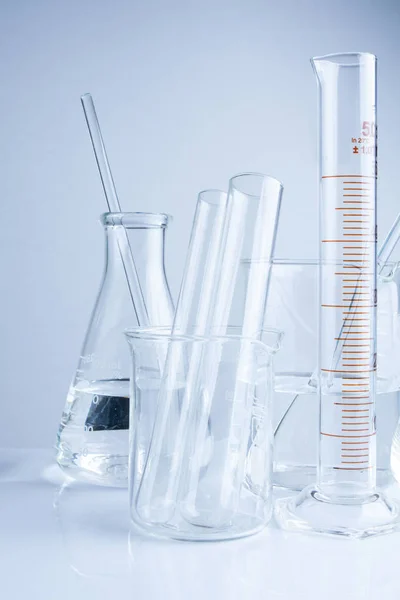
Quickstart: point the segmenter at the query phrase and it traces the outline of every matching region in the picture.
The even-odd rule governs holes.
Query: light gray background
[[[94,96],[124,210],[165,211],[176,217],[168,235],[168,274],[173,290],[177,293],[198,190],[208,187],[225,187],[230,176],[244,170],[262,171],[283,180],[285,188],[278,244],[279,256],[312,257],[317,251],[316,125],[316,82],[309,63],[310,56],[343,51],[370,51],[379,56],[379,225],[382,236],[400,209],[398,189],[400,80],[400,2],[393,0],[201,0],[195,1],[131,0],[2,0],[0,6],[0,80],[2,205],[1,248],[1,347],[0,446],[47,446],[54,442],[57,427],[103,268],[103,234],[96,217],[106,209],[78,97],[89,90]]]

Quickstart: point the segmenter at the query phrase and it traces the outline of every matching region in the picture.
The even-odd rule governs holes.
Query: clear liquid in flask
[[[73,477],[103,484],[127,486],[128,472],[129,399],[129,379],[105,380],[91,382],[83,382],[71,387],[68,397],[67,406],[62,417],[58,435],[58,462],[63,469],[70,473]]]

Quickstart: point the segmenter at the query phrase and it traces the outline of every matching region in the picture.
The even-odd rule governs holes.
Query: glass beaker
[[[399,289],[400,283],[400,262],[394,262],[386,265],[385,269],[381,272],[381,277],[391,285],[388,288],[387,296],[392,308],[391,312],[387,314],[385,345],[386,352],[389,358],[387,367],[388,371],[387,375],[397,382],[400,389],[400,371],[399,367],[400,361],[400,293]],[[392,472],[397,482],[400,483],[400,420],[398,420],[397,426],[393,438],[391,453],[391,464]]]
[[[318,260],[275,259],[272,266],[270,285],[265,314],[264,326],[278,328],[285,332],[282,348],[275,358],[275,374],[273,416],[274,444],[274,485],[298,491],[315,480],[318,451],[318,430],[319,408],[316,383],[314,372],[317,364],[318,272]],[[391,444],[399,417],[400,362],[399,267],[400,263],[389,263],[378,279],[378,308],[377,312],[378,334],[377,342],[378,354],[378,375],[376,404],[377,424],[377,480],[380,488],[393,482],[390,465]],[[248,261],[243,261],[243,269],[248,270]],[[400,447],[397,454],[400,460]]]
[[[265,527],[272,514],[272,445],[271,412],[273,367],[272,359],[280,344],[281,332],[267,331],[260,335],[261,341],[237,335],[241,328],[227,327],[227,335],[201,336],[175,333],[171,335],[171,328],[138,328],[126,332],[132,355],[131,392],[131,411],[132,423],[130,445],[130,481],[129,490],[131,518],[134,525],[152,535],[185,540],[218,540],[235,538],[253,534]],[[195,410],[198,420],[204,404],[208,407],[209,421],[206,444],[196,444],[196,427],[191,427],[194,435],[185,441],[184,448],[160,443],[161,455],[157,457],[157,464],[169,465],[172,459],[168,452],[180,452],[184,459],[179,475],[178,492],[166,506],[167,493],[173,473],[167,468],[151,471],[155,475],[149,502],[147,494],[142,495],[143,473],[152,467],[149,449],[154,439],[153,431],[161,385],[160,369],[154,369],[154,355],[166,355],[166,349],[179,345],[178,354],[188,359],[194,353],[199,357],[196,385],[192,386],[186,370],[180,371],[180,376],[168,380],[168,385],[174,386],[174,394],[182,397],[189,392],[191,405]],[[209,357],[218,355],[217,377]],[[247,459],[242,463],[239,455],[245,442]],[[173,423],[168,421],[164,430],[169,434],[173,433]],[[209,382],[210,377],[214,383],[210,392]],[[197,478],[199,463],[201,467]]]
[[[57,462],[70,476],[104,485],[126,486],[128,475],[129,385],[129,356],[123,334],[125,329],[138,324],[128,287],[118,245],[121,228],[125,228],[134,259],[150,321],[155,326],[171,325],[174,308],[165,272],[164,261],[165,232],[170,216],[163,214],[141,213],[104,213],[101,218],[106,240],[106,258],[104,274],[100,289],[89,324],[75,375],[71,384],[59,429],[57,444]]]

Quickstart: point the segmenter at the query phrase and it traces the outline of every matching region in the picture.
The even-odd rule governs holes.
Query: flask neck
[[[162,220],[159,215],[122,213],[117,218],[109,213],[103,221],[106,238],[106,262],[103,289],[119,296],[120,300],[124,297],[127,307],[132,307],[133,300],[137,323],[142,326],[171,326],[173,317],[174,308],[165,272],[164,257],[165,235],[168,218],[162,215]],[[133,276],[138,278],[139,291],[136,286],[128,286],[127,273],[132,277],[132,263],[135,271]],[[144,310],[138,311],[140,301]],[[139,293],[142,300],[134,296]],[[128,325],[135,323],[133,318]],[[128,257],[131,252],[132,258]]]
[[[143,275],[150,270],[164,269],[164,258],[165,228],[135,228],[125,229],[126,237],[123,233],[123,226],[119,226],[105,227],[106,239],[106,259],[107,269],[115,269],[119,270],[123,269],[120,247],[122,242],[127,239],[129,243],[130,250],[132,254],[135,266],[139,275]]]

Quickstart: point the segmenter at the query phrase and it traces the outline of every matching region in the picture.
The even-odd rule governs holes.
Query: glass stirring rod
[[[93,100],[91,94],[87,93],[81,96],[81,100],[98,168],[104,191],[109,211],[112,212],[121,212],[121,209],[112,175]],[[150,322],[148,313],[140,283],[139,278],[126,231],[124,227],[120,227],[118,235],[118,247],[128,286],[131,299],[139,325],[144,326],[148,326]]]

